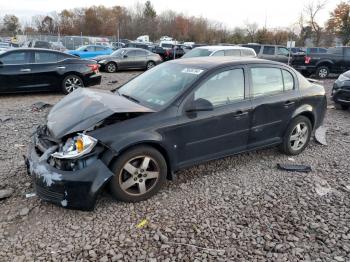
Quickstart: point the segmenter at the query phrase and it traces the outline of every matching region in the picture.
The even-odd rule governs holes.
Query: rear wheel
[[[149,61],[146,66],[147,71],[148,70],[154,67],[155,67],[156,64],[152,61]]]
[[[339,110],[348,110],[350,107],[349,105],[346,105],[335,103],[335,108]]]
[[[306,147],[309,143],[312,131],[312,126],[310,121],[307,117],[303,116],[298,116],[292,120],[288,127],[284,136],[283,141],[280,147],[282,152],[288,155],[296,155],[301,153]]]
[[[111,62],[107,63],[105,67],[106,71],[106,72],[111,73],[113,73],[117,71],[117,66],[114,62]]]
[[[129,150],[122,154],[115,162],[112,166],[112,170],[115,174],[110,182],[110,186],[111,192],[116,199],[126,202],[136,202],[146,200],[158,192],[166,180],[167,168],[166,161],[160,152],[153,148],[148,146],[141,146]]]
[[[72,92],[78,88],[84,87],[84,86],[83,82],[81,78],[75,75],[67,75],[62,82],[62,90],[64,94],[68,94]]]
[[[316,72],[316,76],[321,79],[325,79],[327,76],[328,78],[328,76],[330,72],[329,68],[326,66],[321,66],[317,68]]]

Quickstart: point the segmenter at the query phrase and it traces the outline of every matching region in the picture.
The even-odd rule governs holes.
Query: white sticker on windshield
[[[204,70],[200,69],[190,68],[184,68],[182,71],[182,73],[194,74],[197,75],[201,74]]]

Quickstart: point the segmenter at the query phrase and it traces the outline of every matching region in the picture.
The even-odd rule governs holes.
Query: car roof
[[[230,66],[248,64],[267,64],[272,65],[285,66],[285,64],[278,62],[267,60],[255,58],[239,57],[220,56],[216,57],[197,57],[181,59],[172,60],[166,63],[172,63],[182,65],[187,65],[192,67],[196,66],[205,69],[212,69],[217,67],[226,66]]]
[[[211,51],[226,50],[239,49],[237,50],[247,49],[251,50],[251,48],[239,46],[222,46],[219,45],[215,46],[200,46],[195,48],[202,49],[207,49]]]
[[[17,48],[8,50],[12,52],[15,51],[42,51],[53,52],[63,54],[68,54],[57,50],[56,50],[41,48],[32,48],[21,47]]]

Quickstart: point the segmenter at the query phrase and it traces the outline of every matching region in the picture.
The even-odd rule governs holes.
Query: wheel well
[[[297,116],[303,116],[307,117],[310,121],[312,126],[312,130],[314,128],[315,124],[315,119],[314,115],[310,112],[303,112]]]
[[[125,148],[124,147],[121,151],[120,150],[118,155],[120,155],[124,153],[126,151],[139,146],[149,146],[154,148],[160,152],[163,156],[166,162],[167,166],[167,179],[171,180],[172,178],[172,170],[171,166],[170,159],[166,150],[166,149],[157,143],[153,142],[140,142],[142,143],[135,144]],[[113,162],[118,156],[116,156],[112,158],[108,165],[108,166],[110,169]]]
[[[331,69],[332,65],[331,63],[327,62],[321,62],[321,63],[317,65],[317,68],[324,66],[328,67],[328,69]]]

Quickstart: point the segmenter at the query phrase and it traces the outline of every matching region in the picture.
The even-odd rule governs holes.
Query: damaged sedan
[[[208,57],[176,60],[162,64],[140,75],[112,92],[89,89],[77,89],[54,106],[48,115],[46,124],[38,127],[33,137],[26,160],[28,171],[34,180],[37,194],[41,199],[55,203],[64,207],[90,210],[94,208],[98,193],[107,185],[110,189],[111,193],[118,201],[132,202],[146,200],[160,190],[166,179],[172,179],[176,171],[207,161],[251,150],[277,145],[283,153],[290,155],[299,154],[306,148],[315,129],[322,125],[326,109],[326,98],[324,88],[307,80],[292,68],[280,63],[256,59],[235,59],[224,57]]]

